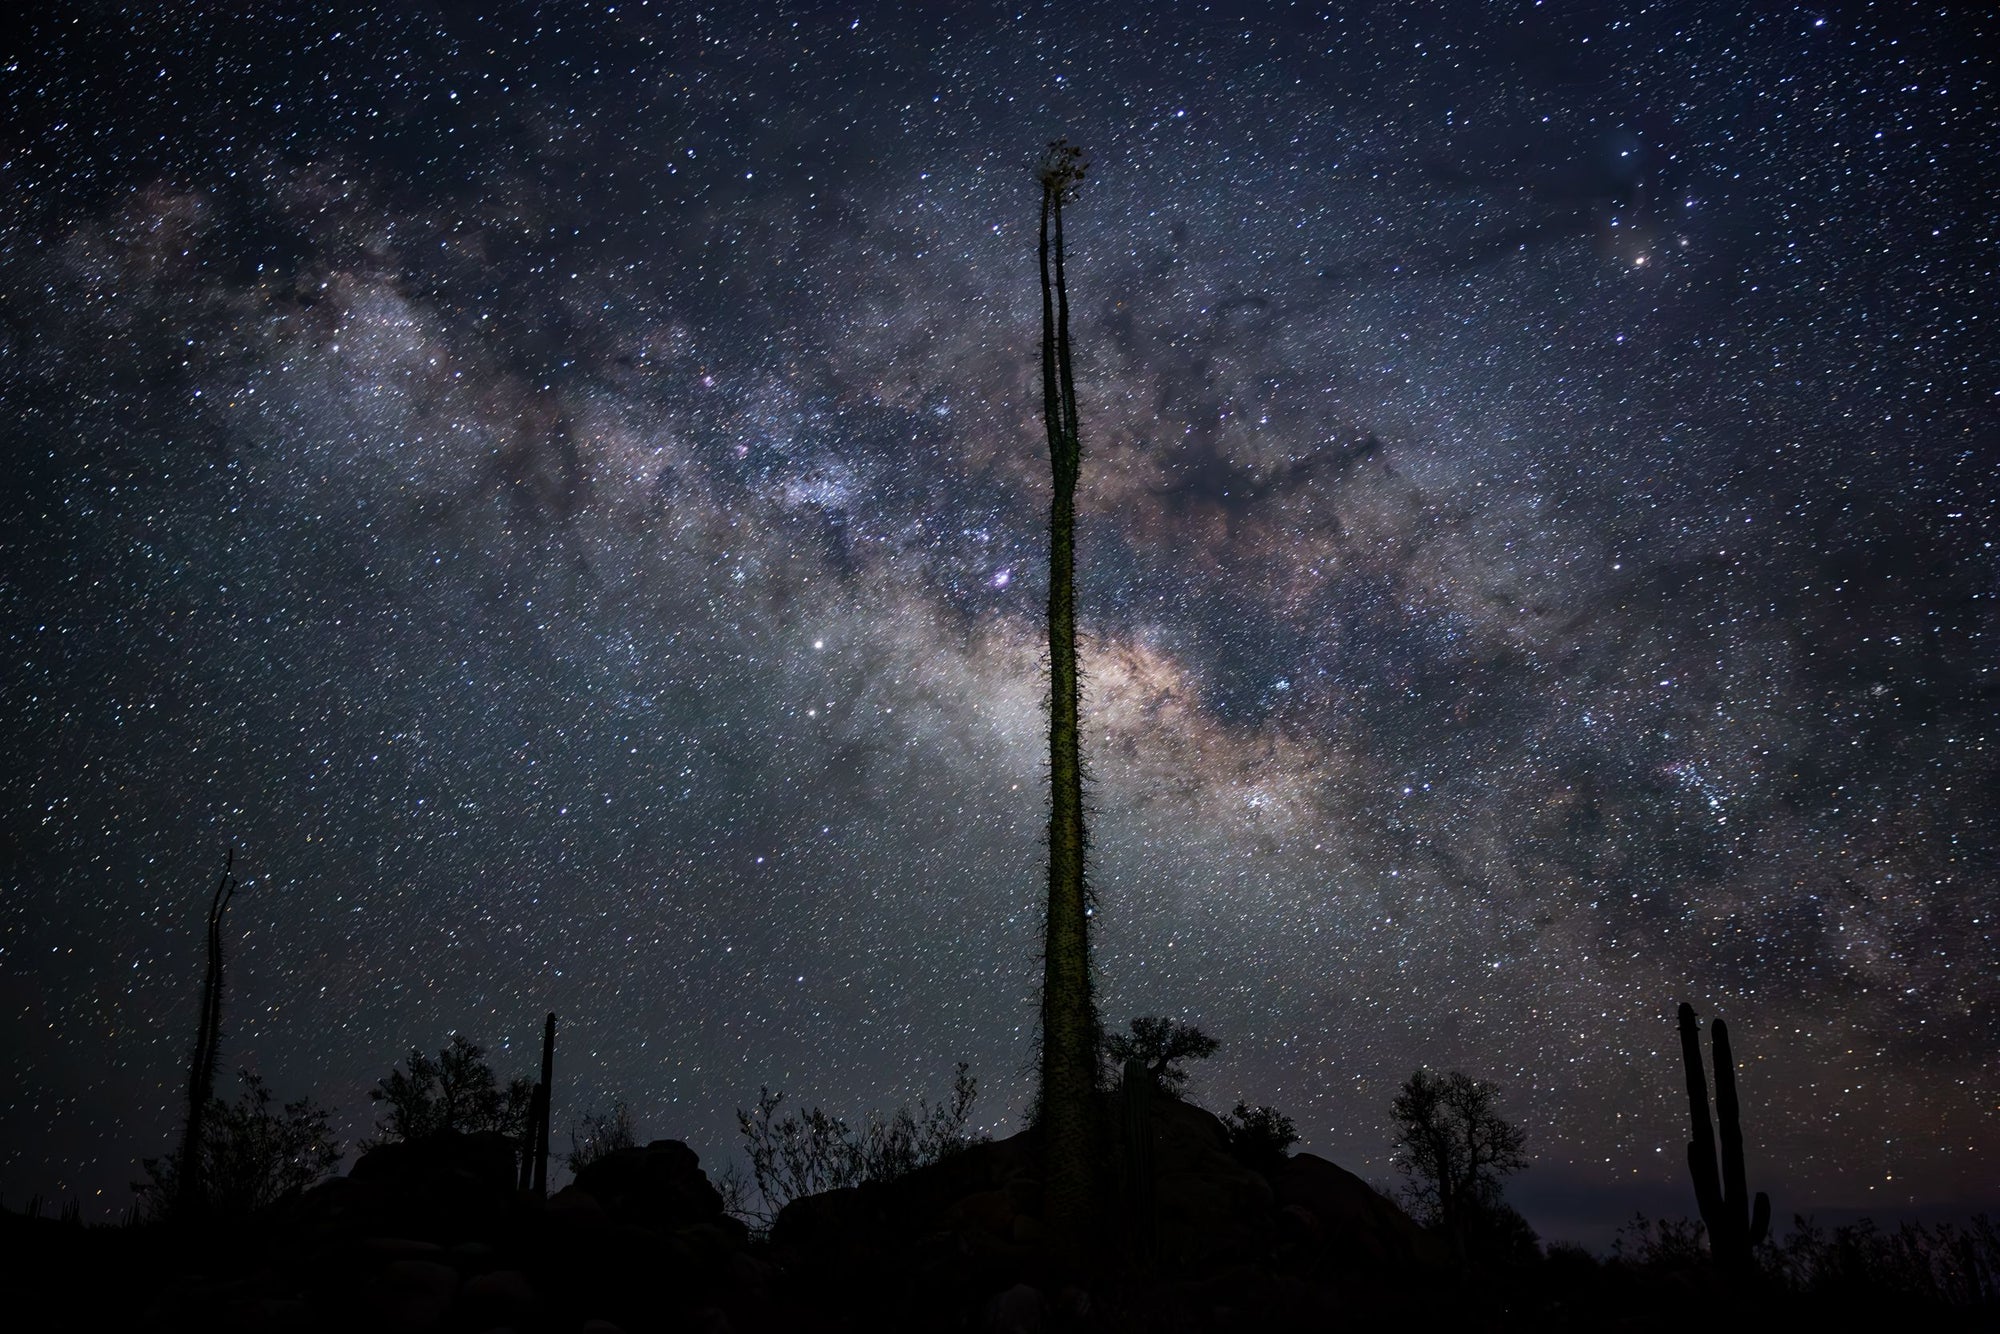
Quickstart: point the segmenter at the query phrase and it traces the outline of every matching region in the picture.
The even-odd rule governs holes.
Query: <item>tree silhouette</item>
[[[1409,1184],[1409,1197],[1426,1220],[1445,1233],[1460,1261],[1466,1259],[1467,1237],[1484,1216],[1501,1210],[1501,1179],[1527,1166],[1522,1132],[1502,1118],[1494,1105],[1500,1086],[1454,1070],[1441,1076],[1420,1068],[1404,1083],[1391,1108],[1396,1131],[1395,1161]]]
[[[1268,1105],[1252,1106],[1239,1100],[1232,1112],[1221,1117],[1231,1151],[1239,1160],[1260,1171],[1272,1171],[1282,1166],[1292,1145],[1298,1142],[1299,1136],[1295,1122],[1288,1116]]]
[[[1057,1242],[1077,1240],[1095,1216],[1096,1084],[1099,1030],[1091,987],[1085,829],[1079,732],[1079,688],[1075,586],[1075,498],[1081,455],[1070,343],[1062,207],[1073,200],[1087,168],[1081,150],[1060,139],[1050,144],[1036,166],[1041,195],[1039,255],[1042,304],[1042,371],[1045,425],[1053,472],[1048,623],[1051,660],[1049,874],[1041,1016],[1040,1111],[1045,1173],[1045,1220]]]
[[[206,965],[196,1043],[191,1057],[187,1093],[187,1112],[180,1149],[175,1157],[180,1169],[173,1180],[171,1196],[174,1210],[184,1215],[203,1211],[207,1200],[205,1179],[207,1131],[206,1123],[212,1112],[223,995],[224,951],[222,941],[222,918],[239,885],[233,875],[234,847],[227,849],[223,871],[211,898],[206,933]]]
[[[214,1099],[202,1124],[201,1152],[186,1158],[186,1148],[142,1164],[151,1181],[137,1185],[145,1214],[153,1218],[176,1209],[190,1175],[201,1183],[203,1207],[213,1215],[235,1218],[247,1216],[308,1188],[334,1171],[343,1156],[329,1126],[330,1112],[306,1097],[278,1106],[259,1074],[242,1070],[243,1090],[234,1104]]]
[[[1188,1077],[1185,1061],[1210,1057],[1220,1048],[1220,1042],[1204,1033],[1197,1027],[1165,1016],[1146,1016],[1131,1019],[1128,1034],[1108,1034],[1103,1039],[1105,1056],[1120,1067],[1130,1060],[1142,1061],[1157,1087],[1169,1095],[1178,1096],[1184,1088]]]
[[[502,1089],[482,1047],[456,1033],[435,1058],[414,1048],[407,1057],[407,1072],[393,1069],[368,1095],[388,1109],[378,1125],[383,1141],[414,1141],[449,1132],[500,1132],[518,1140],[527,1126],[534,1102],[534,1084],[526,1078],[516,1078]]]

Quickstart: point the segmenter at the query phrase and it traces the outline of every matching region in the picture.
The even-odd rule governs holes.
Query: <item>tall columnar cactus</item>
[[[1048,621],[1051,664],[1049,874],[1044,940],[1039,1108],[1045,1176],[1045,1218],[1057,1246],[1080,1245],[1097,1212],[1096,1152],[1099,1146],[1098,1025],[1091,985],[1086,867],[1087,839],[1083,805],[1075,581],[1075,501],[1081,454],[1071,352],[1062,206],[1073,199],[1087,168],[1080,151],[1060,139],[1050,145],[1037,167],[1041,190],[1040,247],[1044,413],[1053,474]]]
[[[214,1078],[219,1044],[223,994],[224,951],[222,941],[222,919],[238,885],[233,875],[233,847],[226,852],[225,865],[212,897],[207,917],[206,964],[196,1043],[190,1061],[187,1114],[177,1165],[174,1210],[183,1216],[201,1212],[205,1204],[207,1184],[203,1175],[206,1120],[214,1095]]]
[[[1120,1089],[1121,1111],[1120,1167],[1131,1248],[1140,1261],[1149,1262],[1156,1257],[1155,1180],[1153,1115],[1154,1081],[1144,1061],[1134,1058],[1125,1063]]]
[[[1712,1054],[1716,1083],[1715,1112],[1719,1125],[1720,1165],[1718,1170],[1717,1135],[1711,1127],[1707,1088],[1699,1046],[1699,1023],[1693,1007],[1683,1002],[1677,1011],[1689,1099],[1692,1136],[1686,1154],[1700,1212],[1709,1236],[1712,1258],[1723,1268],[1742,1271],[1750,1266],[1753,1249],[1769,1234],[1770,1202],[1765,1192],[1757,1192],[1753,1203],[1748,1199],[1735,1071],[1725,1022],[1718,1018],[1712,1022]]]

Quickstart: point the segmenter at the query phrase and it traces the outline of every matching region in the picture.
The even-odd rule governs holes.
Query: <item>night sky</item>
[[[332,1105],[349,1141],[373,1126],[366,1090],[402,1054],[463,1031],[527,1074],[545,1010],[561,1014],[555,1128],[623,1096],[647,1137],[684,1138],[719,1168],[761,1084],[850,1115],[942,1093],[959,1058],[983,1079],[977,1119],[1011,1134],[1030,1095],[1046,804],[1046,447],[1039,418],[1035,154],[1066,133],[1094,164],[1068,225],[1085,460],[1080,543],[1100,999],[1107,1019],[1176,1014],[1223,1040],[1191,1085],[1205,1105],[1276,1104],[1315,1150],[1384,1183],[1393,1091],[1419,1063],[1497,1079],[1535,1159],[1511,1193],[1546,1236],[1599,1239],[1631,1212],[1693,1214],[1674,1003],[1729,1018],[1741,1062],[1752,1180],[1775,1210],[1990,1206],[2000,1194],[2000,737],[1995,737],[2000,227],[1992,21],[1955,4],[971,4],[411,3],[365,7],[45,4],[0,49],[0,704],[1,1191],[80,1194],[104,1218],[176,1132],[201,976],[201,917],[226,845],[241,849],[223,1063]]]

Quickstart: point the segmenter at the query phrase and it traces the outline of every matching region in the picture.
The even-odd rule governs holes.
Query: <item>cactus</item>
[[[1144,1062],[1135,1058],[1126,1061],[1120,1089],[1121,1107],[1121,1177],[1131,1246],[1137,1259],[1149,1264],[1156,1256],[1153,1106],[1154,1082]]]
[[[226,852],[224,869],[212,896],[207,919],[206,966],[196,1044],[190,1060],[187,1112],[178,1160],[178,1176],[172,1208],[183,1217],[201,1212],[206,1204],[206,1183],[203,1176],[207,1116],[214,1097],[214,1079],[220,1035],[225,957],[222,942],[222,919],[238,887],[233,872],[234,847]]]
[[[1042,192],[1039,247],[1042,305],[1042,374],[1045,424],[1053,472],[1048,618],[1051,672],[1049,726],[1051,791],[1047,912],[1043,943],[1039,1108],[1045,1186],[1045,1220],[1058,1247],[1080,1244],[1098,1215],[1099,1194],[1094,1165],[1102,1131],[1097,1087],[1099,1027],[1092,990],[1089,942],[1091,914],[1086,872],[1087,837],[1083,791],[1075,570],[1075,494],[1080,474],[1081,448],[1071,357],[1062,209],[1074,196],[1087,168],[1080,150],[1061,140],[1051,143],[1036,169]]]
[[[1708,1231],[1711,1254],[1718,1266],[1735,1271],[1748,1270],[1754,1248],[1765,1239],[1769,1229],[1770,1203],[1765,1192],[1757,1192],[1753,1204],[1748,1200],[1741,1127],[1733,1061],[1725,1022],[1718,1018],[1712,1022],[1712,1054],[1716,1085],[1715,1108],[1719,1128],[1720,1164],[1718,1169],[1717,1132],[1711,1128],[1707,1088],[1699,1047],[1699,1024],[1693,1007],[1683,1002],[1677,1011],[1689,1099],[1692,1136],[1687,1149],[1688,1164],[1702,1219]]]

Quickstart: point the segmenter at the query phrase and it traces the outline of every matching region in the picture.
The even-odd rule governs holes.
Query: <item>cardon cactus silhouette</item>
[[[1677,1012],[1689,1100],[1692,1136],[1687,1151],[1689,1168],[1702,1219],[1707,1229],[1712,1257],[1718,1266],[1737,1272],[1750,1268],[1754,1248],[1767,1237],[1771,1204],[1765,1192],[1758,1192],[1752,1203],[1747,1197],[1742,1134],[1734,1067],[1726,1024],[1718,1017],[1711,1024],[1717,1130],[1711,1127],[1707,1088],[1699,1046],[1699,1024],[1694,1008],[1683,1002]],[[1718,1166],[1718,1130],[1721,1162]]]
[[[1153,1108],[1155,1082],[1145,1062],[1136,1058],[1125,1061],[1120,1089],[1121,1116],[1120,1165],[1129,1243],[1134,1255],[1142,1264],[1154,1261],[1157,1257]]]

